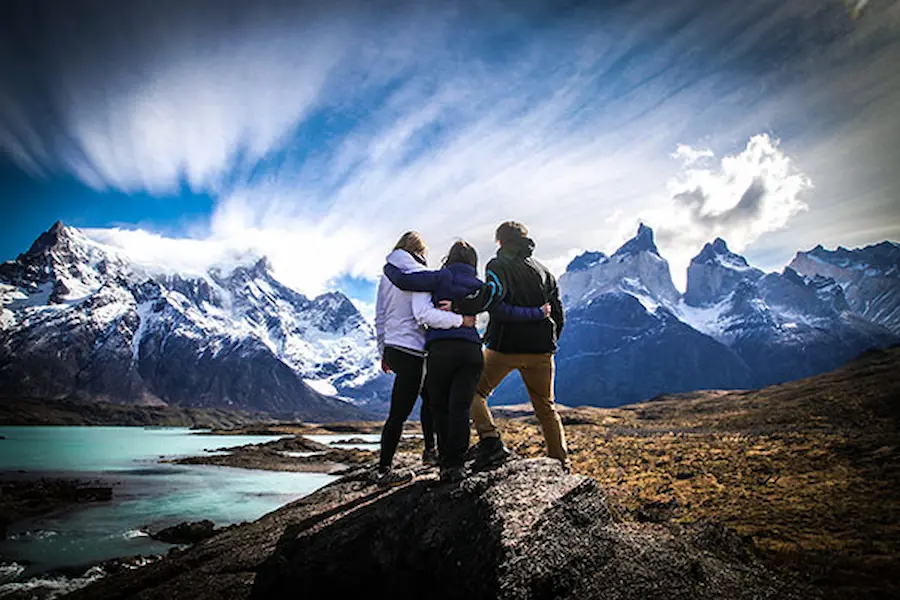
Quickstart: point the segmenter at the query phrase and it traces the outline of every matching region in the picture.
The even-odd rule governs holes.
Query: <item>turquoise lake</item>
[[[145,527],[158,528],[183,522],[210,519],[219,526],[253,520],[336,479],[331,475],[258,471],[223,467],[165,464],[160,459],[204,454],[233,446],[279,439],[275,436],[208,436],[182,428],[85,427],[0,427],[0,467],[5,477],[23,478],[46,476],[66,476],[83,480],[98,480],[113,487],[112,502],[87,504],[10,526],[9,539],[0,542],[2,561],[29,565],[25,576],[55,568],[78,566],[121,556],[164,553],[172,546],[153,541],[140,530]]]

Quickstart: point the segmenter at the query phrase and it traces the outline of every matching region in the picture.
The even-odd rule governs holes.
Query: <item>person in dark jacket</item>
[[[480,378],[483,365],[482,340],[474,326],[450,329],[428,329],[426,333],[426,364],[428,393],[436,428],[441,481],[455,482],[465,477],[464,456],[469,444],[469,424],[470,406]],[[424,285],[432,290],[432,301],[436,305],[443,301],[459,300],[480,290],[485,284],[477,278],[477,251],[465,241],[457,241],[451,248],[440,271],[407,273],[388,263],[383,271],[393,284],[401,289],[409,289],[410,279],[418,278],[420,287]],[[496,318],[516,322],[546,321],[549,308],[513,306],[501,301],[496,304]]]
[[[528,235],[527,227],[520,222],[506,221],[497,228],[495,238],[500,246],[496,256],[486,266],[487,285],[474,294],[453,303],[453,310],[462,314],[473,314],[493,307],[502,302],[523,306],[550,303],[550,319],[541,321],[509,322],[491,317],[485,336],[485,365],[472,403],[471,416],[481,440],[500,436],[487,404],[487,398],[512,370],[517,370],[523,380],[544,436],[549,456],[558,459],[567,470],[569,463],[565,433],[554,402],[554,356],[564,324],[564,314],[555,277],[540,263],[532,257],[535,245]]]

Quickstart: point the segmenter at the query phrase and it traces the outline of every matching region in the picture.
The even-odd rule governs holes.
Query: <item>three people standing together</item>
[[[498,227],[495,237],[500,246],[496,257],[490,260],[486,268],[486,283],[477,278],[477,252],[463,240],[453,244],[440,271],[425,270],[426,245],[417,232],[405,233],[387,260],[379,287],[376,308],[376,329],[384,369],[396,372],[389,416],[383,430],[378,483],[385,486],[407,483],[413,475],[390,468],[404,421],[408,418],[424,381],[422,421],[426,442],[425,463],[429,457],[429,434],[434,423],[441,481],[454,482],[466,477],[464,462],[469,443],[470,415],[480,440],[474,451],[473,471],[489,468],[510,457],[487,405],[487,398],[512,370],[519,370],[543,431],[549,455],[569,467],[564,431],[554,403],[554,352],[565,319],[554,275],[532,257],[534,245],[524,224],[508,221]],[[487,347],[482,353],[482,340],[474,326],[474,315],[485,310],[490,316],[484,341]]]

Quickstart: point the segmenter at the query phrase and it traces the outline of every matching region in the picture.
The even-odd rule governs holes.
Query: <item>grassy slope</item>
[[[590,475],[612,490],[623,508],[634,513],[654,502],[675,506],[674,518],[684,521],[714,518],[753,538],[765,559],[801,573],[833,597],[900,597],[900,347],[870,352],[839,370],[816,377],[749,392],[696,392],[614,409],[579,408],[563,412],[575,472]],[[505,420],[501,426],[508,444],[527,457],[544,454],[542,439],[533,418]]]

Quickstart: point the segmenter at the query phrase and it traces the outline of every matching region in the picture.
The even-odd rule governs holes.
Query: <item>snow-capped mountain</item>
[[[378,379],[373,329],[344,295],[334,292],[310,299],[278,282],[266,260],[230,269],[211,269],[205,274],[188,276],[132,264],[127,257],[58,222],[15,261],[0,264],[0,379],[5,393],[38,397],[60,397],[252,409],[310,419],[359,417],[360,409],[336,396],[364,399]]]
[[[750,266],[742,256],[732,253],[724,240],[718,238],[711,243],[706,244],[699,254],[691,262],[688,268],[688,280],[684,301],[691,306],[707,306],[719,302],[732,291],[742,281],[755,281],[762,276],[763,272]]]
[[[888,331],[852,313],[841,288],[833,279],[820,276],[804,277],[788,266],[782,273],[765,273],[750,266],[744,258],[729,251],[726,243],[719,239],[705,247],[689,265],[687,291],[683,300],[675,310],[683,321],[727,346],[739,355],[754,373],[754,386],[763,386],[808,376],[835,368],[867,348],[889,345],[898,339]]]
[[[560,279],[560,287],[567,314],[566,326],[559,344],[557,376],[557,395],[563,404],[617,405],[642,400],[663,393],[709,388],[745,387],[751,385],[754,377],[745,363],[725,345],[683,322],[677,312],[681,297],[672,282],[668,262],[660,256],[650,227],[641,225],[636,235],[608,258],[601,253],[589,252],[575,258]]]
[[[821,275],[805,276],[788,267],[781,273],[766,273],[749,265],[745,258],[730,251],[721,238],[707,244],[689,265],[686,293],[682,296],[672,284],[668,264],[659,254],[650,228],[642,225],[635,236],[609,257],[599,252],[587,252],[575,258],[560,279],[560,287],[568,317],[557,357],[557,396],[563,404],[615,405],[646,399],[661,394],[703,389],[760,387],[831,370],[868,348],[898,343],[900,337],[853,312],[839,282]],[[517,382],[503,385],[497,392],[497,401],[520,401],[524,391]]]
[[[841,247],[833,251],[826,250],[820,245],[806,252],[799,252],[789,266],[799,273],[812,277],[819,276],[830,278],[840,284],[851,309],[856,313],[875,323],[882,325],[900,335],[900,244],[886,241],[878,244],[852,250]]]
[[[651,228],[641,224],[636,236],[627,242],[609,258],[600,252],[588,252],[577,257],[570,263],[564,276],[565,285],[561,287],[564,305],[576,307],[606,293],[621,290],[640,300],[644,305],[651,309],[661,304],[667,305],[677,303],[680,294],[672,283],[668,262],[659,255]]]

